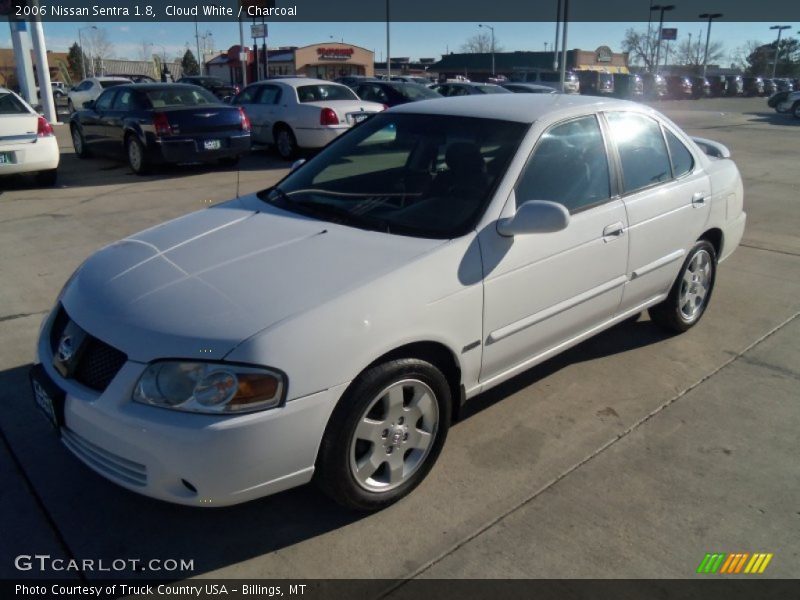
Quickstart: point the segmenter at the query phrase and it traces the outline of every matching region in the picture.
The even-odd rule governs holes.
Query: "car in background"
[[[500,85],[484,83],[472,82],[446,82],[434,85],[429,88],[444,97],[464,96],[482,94],[512,93]]]
[[[500,85],[502,87],[512,92],[517,93],[546,94],[550,94],[559,93],[554,88],[537,84],[525,83],[507,82]]]
[[[621,100],[508,93],[406,104],[375,115],[267,188],[161,224],[98,250],[69,278],[40,331],[30,376],[34,399],[69,451],[100,475],[136,493],[187,506],[216,507],[241,503],[313,481],[348,510],[378,511],[408,495],[430,473],[444,445],[453,416],[461,404],[647,309],[653,324],[677,335],[699,324],[713,297],[718,266],[735,252],[745,229],[742,178],[727,148],[713,141],[691,138],[667,118],[645,105]],[[492,449],[500,457],[514,452],[516,440],[497,436]],[[712,327],[692,338],[714,344]]]
[[[777,91],[777,86],[775,80],[771,78],[763,78],[763,95],[767,97],[773,96]]]
[[[509,78],[510,82],[527,83],[533,83],[554,88],[558,91],[561,91],[561,83],[560,72],[543,70],[512,72]],[[564,93],[580,93],[580,83],[579,78],[573,71],[567,71],[565,75]]]
[[[592,95],[605,96],[614,94],[614,78],[612,74],[607,72],[587,70],[577,72],[580,85],[580,93],[586,95]]]
[[[744,88],[743,79],[740,75],[728,75],[727,78],[726,95],[734,97],[737,96],[742,96],[744,92]]]
[[[692,76],[690,78],[692,89],[691,95],[693,99],[707,98],[711,96],[711,85],[708,79],[702,76]]]
[[[643,96],[648,99],[652,99],[656,100],[665,98],[667,95],[667,83],[663,76],[651,73],[642,73],[638,75],[641,77],[643,88]]]
[[[792,78],[793,90],[796,91],[800,91],[800,78],[794,78],[793,80]]]
[[[613,73],[614,87],[614,91],[613,96],[617,98],[628,99],[638,99],[642,97],[644,93],[644,85],[642,79],[638,74],[628,73]]]
[[[743,95],[748,97],[761,96],[764,94],[764,82],[761,77],[749,76],[744,76],[742,79]]]
[[[340,84],[345,85],[353,89],[358,85],[365,82],[376,81],[381,81],[381,78],[366,76],[352,75],[350,76],[344,76],[334,79],[334,82]]]
[[[232,105],[243,108],[250,119],[253,129],[253,142],[263,144],[274,145],[279,155],[286,160],[294,158],[300,149],[317,149],[321,148],[343,133],[385,108],[382,104],[362,100],[346,85],[320,79],[288,77],[252,83],[231,100]]]
[[[442,98],[440,94],[422,85],[411,83],[391,80],[387,81],[364,82],[353,88],[359,98],[366,101],[378,103],[388,107],[396,106],[405,103],[431,99]]]
[[[155,83],[158,81],[156,79],[148,75],[140,74],[126,75],[128,74],[109,74],[109,76],[121,77],[130,79],[134,83]]]
[[[93,155],[125,158],[135,174],[146,174],[155,164],[200,163],[218,162],[226,166],[234,166],[241,156],[250,150],[250,124],[244,110],[223,103],[209,91],[196,85],[155,83],[151,84],[129,84],[106,90],[94,101],[90,101],[86,108],[73,114],[70,120],[70,132],[76,156],[83,159]]]
[[[790,92],[794,91],[794,84],[792,79],[786,78],[775,78],[774,80],[777,92]]]
[[[676,99],[689,99],[692,97],[693,89],[692,83],[690,77],[679,75],[666,75],[665,79],[667,86],[667,94],[669,98]]]
[[[53,93],[53,97],[58,98],[67,97],[68,90],[63,82],[59,81],[51,81],[51,86]]]
[[[103,76],[99,77],[90,77],[83,80],[71,88],[68,93],[68,107],[70,114],[83,108],[86,102],[97,99],[106,89],[116,86],[133,83],[132,80],[126,77],[108,76]]]
[[[209,91],[221,100],[225,100],[233,96],[239,92],[239,86],[230,84],[217,77],[199,76],[186,76],[181,78],[175,83],[197,85]]]
[[[390,81],[396,81],[410,83],[415,83],[421,85],[426,85],[431,83],[431,79],[421,76],[391,76]]]
[[[52,127],[45,117],[39,114],[17,94],[6,88],[0,87],[0,177],[23,174],[32,174],[39,185],[48,186],[54,185],[57,180],[57,170],[60,159],[58,144]]]
[[[727,95],[727,91],[728,81],[726,76],[722,75],[711,75],[707,77],[710,83],[711,97],[722,97]]]
[[[769,104],[779,113],[791,113],[795,118],[800,119],[800,92],[787,91],[776,93],[770,100]]]

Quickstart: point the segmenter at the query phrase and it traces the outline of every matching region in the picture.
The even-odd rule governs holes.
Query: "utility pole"
[[[565,92],[566,70],[567,42],[569,11],[569,0],[563,0],[563,21],[562,44],[562,49],[560,69],[561,92]]]
[[[556,26],[555,31],[555,40],[553,46],[553,70],[558,72],[558,60],[559,38],[561,19],[562,4],[562,0],[557,0]]]
[[[390,0],[386,0],[386,67],[387,79],[391,81],[391,63],[390,40]]]
[[[495,64],[495,32],[494,27],[489,25],[479,24],[478,27],[481,28],[485,27],[491,30],[491,52],[492,62],[491,67],[492,77],[495,77],[496,73]]]
[[[657,34],[658,41],[656,49],[656,61],[655,59],[656,75],[659,71],[660,54],[664,16],[665,12],[673,10],[676,5],[656,5],[651,8],[660,11],[659,26]]]
[[[702,76],[705,77],[707,68],[708,53],[710,38],[711,22],[715,19],[723,17],[723,13],[704,13],[699,15],[699,18],[708,19],[707,34],[704,57],[703,62],[703,67]]]
[[[787,25],[775,25],[770,27],[771,30],[778,30],[778,38],[777,36],[775,55],[772,74],[772,78],[775,78],[776,74],[777,65],[779,60],[780,52],[780,43],[782,31],[786,29],[790,29],[791,27]]]

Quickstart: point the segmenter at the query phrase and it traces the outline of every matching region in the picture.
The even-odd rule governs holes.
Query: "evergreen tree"
[[[199,75],[200,73],[199,65],[194,55],[191,50],[187,48],[181,60],[181,64],[182,68],[183,76],[195,75]]]

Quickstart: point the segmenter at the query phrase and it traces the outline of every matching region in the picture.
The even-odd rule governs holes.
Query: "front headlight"
[[[280,373],[269,369],[224,363],[178,361],[159,361],[149,365],[141,376],[134,389],[133,400],[141,403],[188,412],[215,414],[245,413],[272,408],[281,403],[286,386],[285,377]]]

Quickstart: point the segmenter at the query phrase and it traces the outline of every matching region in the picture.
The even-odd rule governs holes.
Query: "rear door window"
[[[270,105],[275,104],[279,101],[281,95],[281,91],[279,87],[272,85],[266,85],[261,87],[261,91],[258,97],[258,103]]]
[[[631,112],[609,112],[607,116],[612,138],[618,150],[623,173],[623,189],[627,194],[671,179],[671,168],[670,159],[659,123],[647,116]]]
[[[694,160],[692,154],[680,140],[671,132],[665,129],[665,131],[673,167],[673,176],[677,178],[690,172],[694,165]]]

